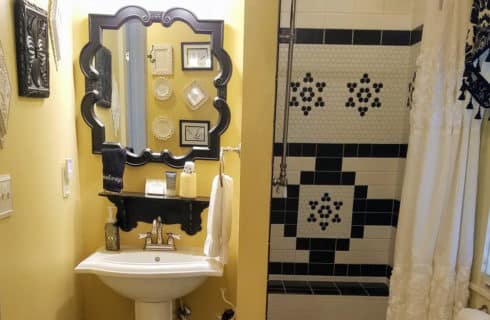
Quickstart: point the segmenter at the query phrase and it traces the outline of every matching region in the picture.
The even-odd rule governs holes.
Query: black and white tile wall
[[[338,294],[387,296],[388,292],[386,285],[392,269],[393,249],[399,210],[399,203],[408,142],[409,110],[407,103],[415,70],[415,60],[421,35],[421,28],[412,31],[305,29],[297,30],[291,84],[291,98],[287,106],[290,110],[288,145],[288,198],[272,198],[269,268],[269,293]],[[280,44],[279,55],[274,153],[274,175],[278,176],[282,137],[287,48],[287,44]]]

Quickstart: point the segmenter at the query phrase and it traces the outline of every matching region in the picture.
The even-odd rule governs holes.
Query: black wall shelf
[[[202,229],[201,224],[201,212],[209,206],[209,198],[203,197],[190,199],[186,198],[165,196],[147,195],[145,193],[133,192],[125,192],[117,193],[104,191],[98,194],[101,196],[106,197],[118,208],[117,215],[118,226],[124,231],[130,231],[137,226],[138,221],[150,223],[158,217],[161,217],[163,224],[180,224],[183,231],[190,235],[194,235]]]

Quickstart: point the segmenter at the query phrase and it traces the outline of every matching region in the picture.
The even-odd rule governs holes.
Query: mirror
[[[219,160],[220,135],[227,129],[230,119],[230,113],[226,100],[226,86],[231,74],[231,60],[222,47],[223,37],[223,21],[213,20],[199,21],[190,11],[178,8],[162,12],[147,11],[141,7],[129,6],[121,9],[114,16],[102,15],[89,15],[90,42],[82,49],[80,61],[86,80],[86,94],[82,102],[82,114],[86,123],[92,128],[92,151],[99,154],[103,148],[125,147],[128,151],[128,165],[140,165],[150,162],[162,162],[174,167],[183,167],[185,161],[200,159]]]

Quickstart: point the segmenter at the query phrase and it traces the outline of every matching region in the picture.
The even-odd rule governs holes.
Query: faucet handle
[[[138,239],[152,238],[151,237],[151,233],[149,232],[145,233],[142,233],[138,234]]]
[[[167,236],[170,238],[172,238],[176,240],[181,240],[182,236],[181,238],[181,235],[172,233],[167,233]]]

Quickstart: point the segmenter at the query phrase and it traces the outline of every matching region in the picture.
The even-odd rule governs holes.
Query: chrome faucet
[[[152,232],[143,233],[138,235],[139,239],[145,239],[144,250],[155,251],[176,251],[175,240],[180,240],[182,236],[175,234],[171,233],[167,233],[167,241],[165,244],[163,237],[163,225],[160,216],[158,219],[154,219],[152,225]]]

